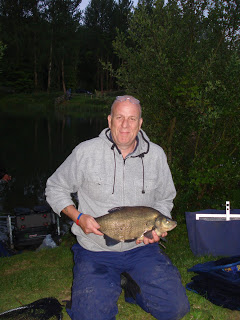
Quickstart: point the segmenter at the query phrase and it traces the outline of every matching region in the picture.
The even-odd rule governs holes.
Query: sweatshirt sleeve
[[[156,196],[156,208],[163,214],[169,217],[171,217],[171,211],[173,207],[173,201],[176,196],[176,191],[172,177],[172,175],[167,161],[167,157],[162,149],[161,159],[159,162],[160,167],[159,168],[159,181]]]
[[[62,210],[66,207],[70,205],[75,205],[72,199],[71,194],[77,192],[79,183],[78,184],[79,171],[77,157],[77,152],[76,147],[68,157],[52,175],[47,181],[45,193],[47,201],[55,213],[60,214]]]

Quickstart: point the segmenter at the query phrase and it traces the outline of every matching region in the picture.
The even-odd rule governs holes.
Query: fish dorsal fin
[[[119,211],[125,207],[115,207],[113,208],[108,210],[109,213],[111,213]]]

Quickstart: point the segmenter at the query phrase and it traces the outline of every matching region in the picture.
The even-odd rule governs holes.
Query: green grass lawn
[[[70,300],[72,279],[73,258],[71,250],[72,243],[75,243],[75,239],[71,234],[67,234],[64,238],[60,246],[53,249],[47,249],[39,251],[26,251],[17,255],[0,259],[0,270],[1,274],[0,281],[0,312],[16,307],[30,303],[41,298],[50,297],[54,297],[58,299],[61,304],[63,300]],[[190,250],[188,240],[186,226],[184,222],[178,223],[178,227],[169,233],[165,251],[169,256],[174,264],[178,267],[182,277],[182,281],[184,285],[190,281],[193,274],[186,271],[187,269],[198,263],[202,263],[211,260],[215,260],[218,258],[209,256],[201,257],[195,257]],[[240,311],[233,311],[216,306],[204,298],[192,292],[188,291],[187,292],[191,306],[191,312],[182,319],[187,320],[208,320],[212,319],[219,320],[240,320]],[[116,319],[127,320],[150,320],[154,318],[145,312],[138,306],[129,304],[124,301],[124,297],[122,292],[118,302],[118,306],[119,312]],[[64,307],[63,314],[63,320],[70,319],[67,314]]]

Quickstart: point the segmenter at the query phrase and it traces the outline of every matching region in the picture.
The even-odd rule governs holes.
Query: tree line
[[[0,0],[0,12],[1,48],[5,46],[1,67],[1,86],[12,87],[16,91],[25,91],[42,90],[46,91],[61,90],[65,92],[67,88],[75,88],[79,87],[89,90],[112,90],[116,83],[109,73],[102,66],[101,62],[110,62],[116,67],[119,61],[113,52],[112,42],[116,35],[117,28],[123,32],[127,31],[128,19],[133,4],[128,0],[121,0],[117,2],[113,0],[91,0],[84,13],[80,9],[81,0]]]

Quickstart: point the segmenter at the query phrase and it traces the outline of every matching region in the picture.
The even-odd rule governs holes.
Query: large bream
[[[113,245],[119,242],[126,242],[139,240],[143,240],[144,236],[152,239],[152,230],[155,230],[156,234],[160,237],[163,233],[171,230],[176,227],[177,223],[170,218],[165,216],[157,210],[150,207],[138,206],[126,206],[124,207],[119,207],[111,209],[108,214],[97,218],[96,219],[100,226],[100,230],[104,235],[107,245]]]

